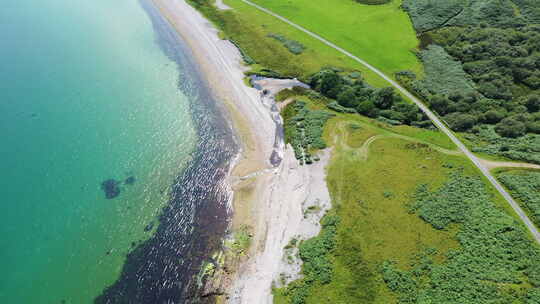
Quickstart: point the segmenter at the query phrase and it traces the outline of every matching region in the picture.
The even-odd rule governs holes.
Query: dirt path
[[[438,117],[438,116],[417,98],[391,78],[378,69],[371,65],[367,62],[349,52],[326,39],[275,13],[259,5],[247,0],[242,0],[243,2],[256,8],[282,21],[303,32],[356,61],[375,73],[385,80],[391,85],[412,101],[425,113],[435,126],[445,133],[466,157],[470,159],[473,163],[489,181],[510,205],[528,229],[539,245],[540,243],[540,233],[536,227],[528,217],[524,211],[519,205],[496,179],[490,172],[489,168],[484,165],[481,160],[472,153]]]
[[[494,161],[479,158],[480,162],[482,162],[483,165],[490,170],[497,168],[519,168],[532,169],[536,169],[540,170],[540,165],[533,164],[527,163],[516,162]]]

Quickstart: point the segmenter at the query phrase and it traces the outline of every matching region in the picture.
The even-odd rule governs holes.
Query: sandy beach
[[[251,249],[247,255],[229,267],[226,275],[219,278],[219,282],[213,282],[214,288],[222,290],[228,303],[272,303],[271,284],[279,284],[279,276],[288,281],[297,278],[300,267],[300,261],[285,260],[288,254],[292,256],[294,252],[285,252],[284,247],[293,239],[305,239],[316,235],[320,229],[319,219],[330,206],[330,200],[325,181],[325,168],[331,153],[327,150],[321,153],[319,162],[309,166],[300,166],[291,147],[284,145],[281,132],[282,121],[273,97],[279,90],[301,84],[295,80],[262,79],[256,82],[259,90],[247,86],[244,81],[246,67],[242,65],[240,53],[233,44],[218,37],[218,31],[199,13],[183,0],[152,0],[190,47],[203,75],[217,100],[222,101],[231,121],[242,151],[229,177],[229,185],[234,194],[231,206],[233,212],[232,229],[245,225],[251,227],[253,238]]]

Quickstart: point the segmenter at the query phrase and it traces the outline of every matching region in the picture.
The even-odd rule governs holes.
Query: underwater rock
[[[120,194],[120,191],[119,182],[113,179],[109,179],[104,181],[101,185],[101,189],[105,192],[105,195],[107,199],[112,199],[116,197]]]
[[[154,223],[149,223],[149,224],[145,226],[144,231],[147,232],[151,231],[154,225]]]
[[[124,180],[124,184],[129,185],[133,185],[135,183],[136,179],[134,176],[130,176],[128,177]]]

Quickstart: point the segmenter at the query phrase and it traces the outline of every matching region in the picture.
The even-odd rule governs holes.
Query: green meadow
[[[274,72],[281,76],[296,77],[305,80],[310,76],[325,67],[334,67],[349,71],[361,71],[364,79],[375,87],[389,86],[387,82],[360,64],[314,38],[267,14],[239,0],[224,0],[233,10],[219,10],[208,0],[190,0],[190,3],[200,11],[220,29],[223,38],[232,40],[242,51],[245,61],[250,64],[252,73],[274,76],[269,71]],[[345,17],[313,15],[305,19],[319,20],[325,29],[330,32],[318,32],[319,28],[304,23],[278,10],[275,12],[280,13],[310,30],[314,31],[372,64],[390,75],[401,70],[412,70],[418,75],[422,75],[422,68],[412,51],[419,45],[406,13],[400,10],[398,2],[377,6],[364,5],[351,1],[332,1],[333,10],[349,15]],[[302,52],[297,54],[291,52],[281,43],[271,36],[279,35],[289,40],[299,42],[304,48]],[[302,1],[302,4],[297,4],[309,14],[317,14],[314,4]],[[376,24],[384,20],[385,27],[381,28]],[[334,34],[342,31],[342,35],[331,38]],[[263,6],[268,4],[263,2],[255,1]],[[290,8],[297,12],[298,8]],[[272,6],[267,7],[274,10]]]
[[[304,263],[303,268],[304,278],[274,290],[276,304],[333,303],[415,303],[419,296],[434,301],[429,303],[522,303],[529,299],[537,299],[539,282],[533,273],[540,265],[537,261],[540,252],[511,209],[464,156],[457,152],[451,142],[440,132],[405,126],[392,126],[354,114],[336,113],[325,108],[325,101],[304,96],[290,96],[305,103],[313,110],[326,110],[336,115],[327,122],[323,139],[333,150],[333,156],[327,168],[327,182],[332,198],[332,207],[327,216],[332,225],[323,219],[323,230],[318,237],[299,243],[300,255]],[[451,295],[469,286],[469,291],[445,302]],[[456,279],[444,284],[446,275]]]
[[[422,75],[422,66],[413,52],[417,47],[419,43],[409,17],[400,7],[402,0],[395,0],[385,5],[366,5],[350,0],[329,0],[321,1],[299,0],[291,1],[277,0],[254,0],[254,2],[296,23],[334,43],[366,61],[389,75],[401,70],[412,70],[418,75]],[[226,0],[226,3],[234,6],[241,0]]]

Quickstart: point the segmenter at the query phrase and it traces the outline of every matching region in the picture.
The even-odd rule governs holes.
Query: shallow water
[[[3,242],[0,252],[0,303],[92,303],[96,297],[114,304],[120,299],[142,304],[150,299],[181,303],[185,287],[200,260],[192,258],[193,251],[206,253],[209,248],[208,241],[220,236],[225,228],[227,192],[219,181],[226,172],[229,159],[235,152],[228,126],[218,112],[181,41],[146,2],[133,0],[104,1],[58,0],[39,1],[23,0],[5,0],[0,15],[1,46],[0,51],[0,134],[2,141],[0,148],[0,193],[1,197],[0,228]],[[147,282],[136,288],[132,279]],[[168,271],[167,276],[155,276]]]

